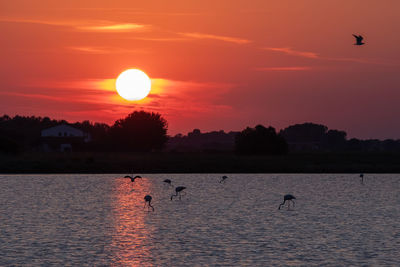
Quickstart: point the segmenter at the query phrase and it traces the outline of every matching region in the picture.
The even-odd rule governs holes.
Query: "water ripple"
[[[2,225],[0,229],[0,266],[208,266],[400,266],[400,190],[398,174],[366,174],[364,184],[360,184],[358,174],[231,174],[225,184],[219,184],[220,174],[168,174],[146,175],[132,183],[121,175],[0,175],[0,218]],[[186,186],[187,195],[180,200],[169,200],[174,188],[163,184],[163,180],[169,178],[174,184]],[[293,194],[297,197],[295,208],[277,210],[283,196],[288,193]],[[152,194],[155,213],[143,209],[145,194]]]

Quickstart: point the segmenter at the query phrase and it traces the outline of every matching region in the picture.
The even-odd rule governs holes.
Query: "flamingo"
[[[364,174],[360,174],[361,182],[361,184],[362,182],[363,184]]]
[[[148,208],[148,210],[150,206],[151,207],[153,212],[154,210],[154,208],[151,204],[152,197],[149,195],[147,195],[144,197],[145,203],[143,210],[146,206],[147,203]]]
[[[225,176],[222,176],[220,181],[218,182],[221,183],[225,183],[225,180],[229,177]]]
[[[166,179],[163,181],[166,185],[167,184],[170,186],[172,186],[172,181],[170,179]]]
[[[294,199],[296,199],[296,197],[290,194],[286,194],[285,196],[284,194],[284,199],[283,203],[280,204],[278,208],[278,210],[280,210],[281,206],[285,204],[286,201],[288,201],[288,210],[290,206],[290,203],[293,203],[293,208],[295,205]]]
[[[175,188],[175,190],[176,194],[174,195],[171,195],[171,201],[175,195],[175,198],[177,196],[179,196],[179,200],[181,200],[181,192],[185,189],[187,188],[183,186],[179,186]]]

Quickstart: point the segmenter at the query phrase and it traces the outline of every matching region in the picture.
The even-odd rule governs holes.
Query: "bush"
[[[288,145],[284,138],[276,133],[275,129],[272,127],[265,128],[263,125],[258,125],[254,128],[250,128],[248,127],[237,135],[235,141],[235,148],[237,153],[244,154],[267,154],[271,155],[288,154]]]

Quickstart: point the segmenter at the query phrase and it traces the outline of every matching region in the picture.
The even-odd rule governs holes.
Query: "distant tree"
[[[198,129],[195,129],[191,132],[190,132],[185,136],[181,134],[178,134],[168,140],[166,147],[166,151],[183,152],[204,152],[208,153],[233,152],[234,148],[235,136],[238,132],[233,132],[225,133],[223,130],[207,132],[202,132]]]
[[[32,116],[21,116],[17,115],[12,118],[7,115],[3,115],[5,116],[0,117],[0,135],[7,139],[11,140],[12,142],[16,143],[21,151],[28,150],[33,147],[39,145],[41,130],[45,128],[55,126],[58,122],[55,120],[50,120],[49,118],[45,118]]]
[[[117,120],[111,128],[110,131],[110,141],[114,148],[123,151],[148,151],[162,149],[168,139],[167,134],[167,121],[157,113],[151,113],[143,111],[135,111],[123,119]]]
[[[15,154],[19,152],[19,147],[17,143],[13,140],[3,136],[0,136],[0,153],[7,154]]]
[[[383,141],[382,142],[382,148],[384,151],[395,152],[399,152],[400,150],[400,140],[387,139]]]
[[[354,138],[352,138],[346,142],[346,149],[347,151],[358,152],[363,150],[363,144],[361,140]]]
[[[188,133],[188,137],[190,138],[197,137],[201,137],[201,133],[202,134],[200,130],[201,129],[194,129],[193,131]]]
[[[345,131],[333,130],[329,130],[325,135],[323,139],[323,146],[325,149],[332,150],[341,150],[345,147],[346,143],[346,138],[347,134]]]
[[[302,124],[298,124],[290,126],[280,131],[280,134],[286,139],[288,143],[309,143],[313,142],[317,143],[321,143],[328,129],[326,126],[318,124],[312,123],[304,123]]]
[[[280,135],[278,135],[273,127],[269,127],[267,128],[261,125],[258,125],[254,128],[248,127],[244,130],[236,135],[235,142],[235,147],[237,152],[241,154],[267,154],[274,155],[283,154],[287,154],[288,150],[288,145],[284,138]]]
[[[3,139],[1,140],[9,140],[10,143],[17,144],[19,151],[24,151],[36,148],[41,145],[41,131],[44,129],[56,126],[62,124],[66,124],[82,130],[91,135],[93,141],[90,146],[86,146],[85,149],[102,149],[107,137],[108,131],[110,127],[106,124],[102,123],[92,123],[88,121],[78,122],[71,124],[64,120],[53,120],[47,117],[23,116],[16,115],[12,118],[7,115],[0,116],[0,135]],[[5,149],[3,144],[3,150]]]

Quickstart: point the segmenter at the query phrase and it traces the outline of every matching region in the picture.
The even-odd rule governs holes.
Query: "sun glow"
[[[151,87],[151,81],[149,77],[142,71],[137,69],[129,69],[122,72],[118,77],[116,81],[116,89],[119,95],[124,99],[132,101],[136,100],[140,100],[146,97],[150,93]]]

